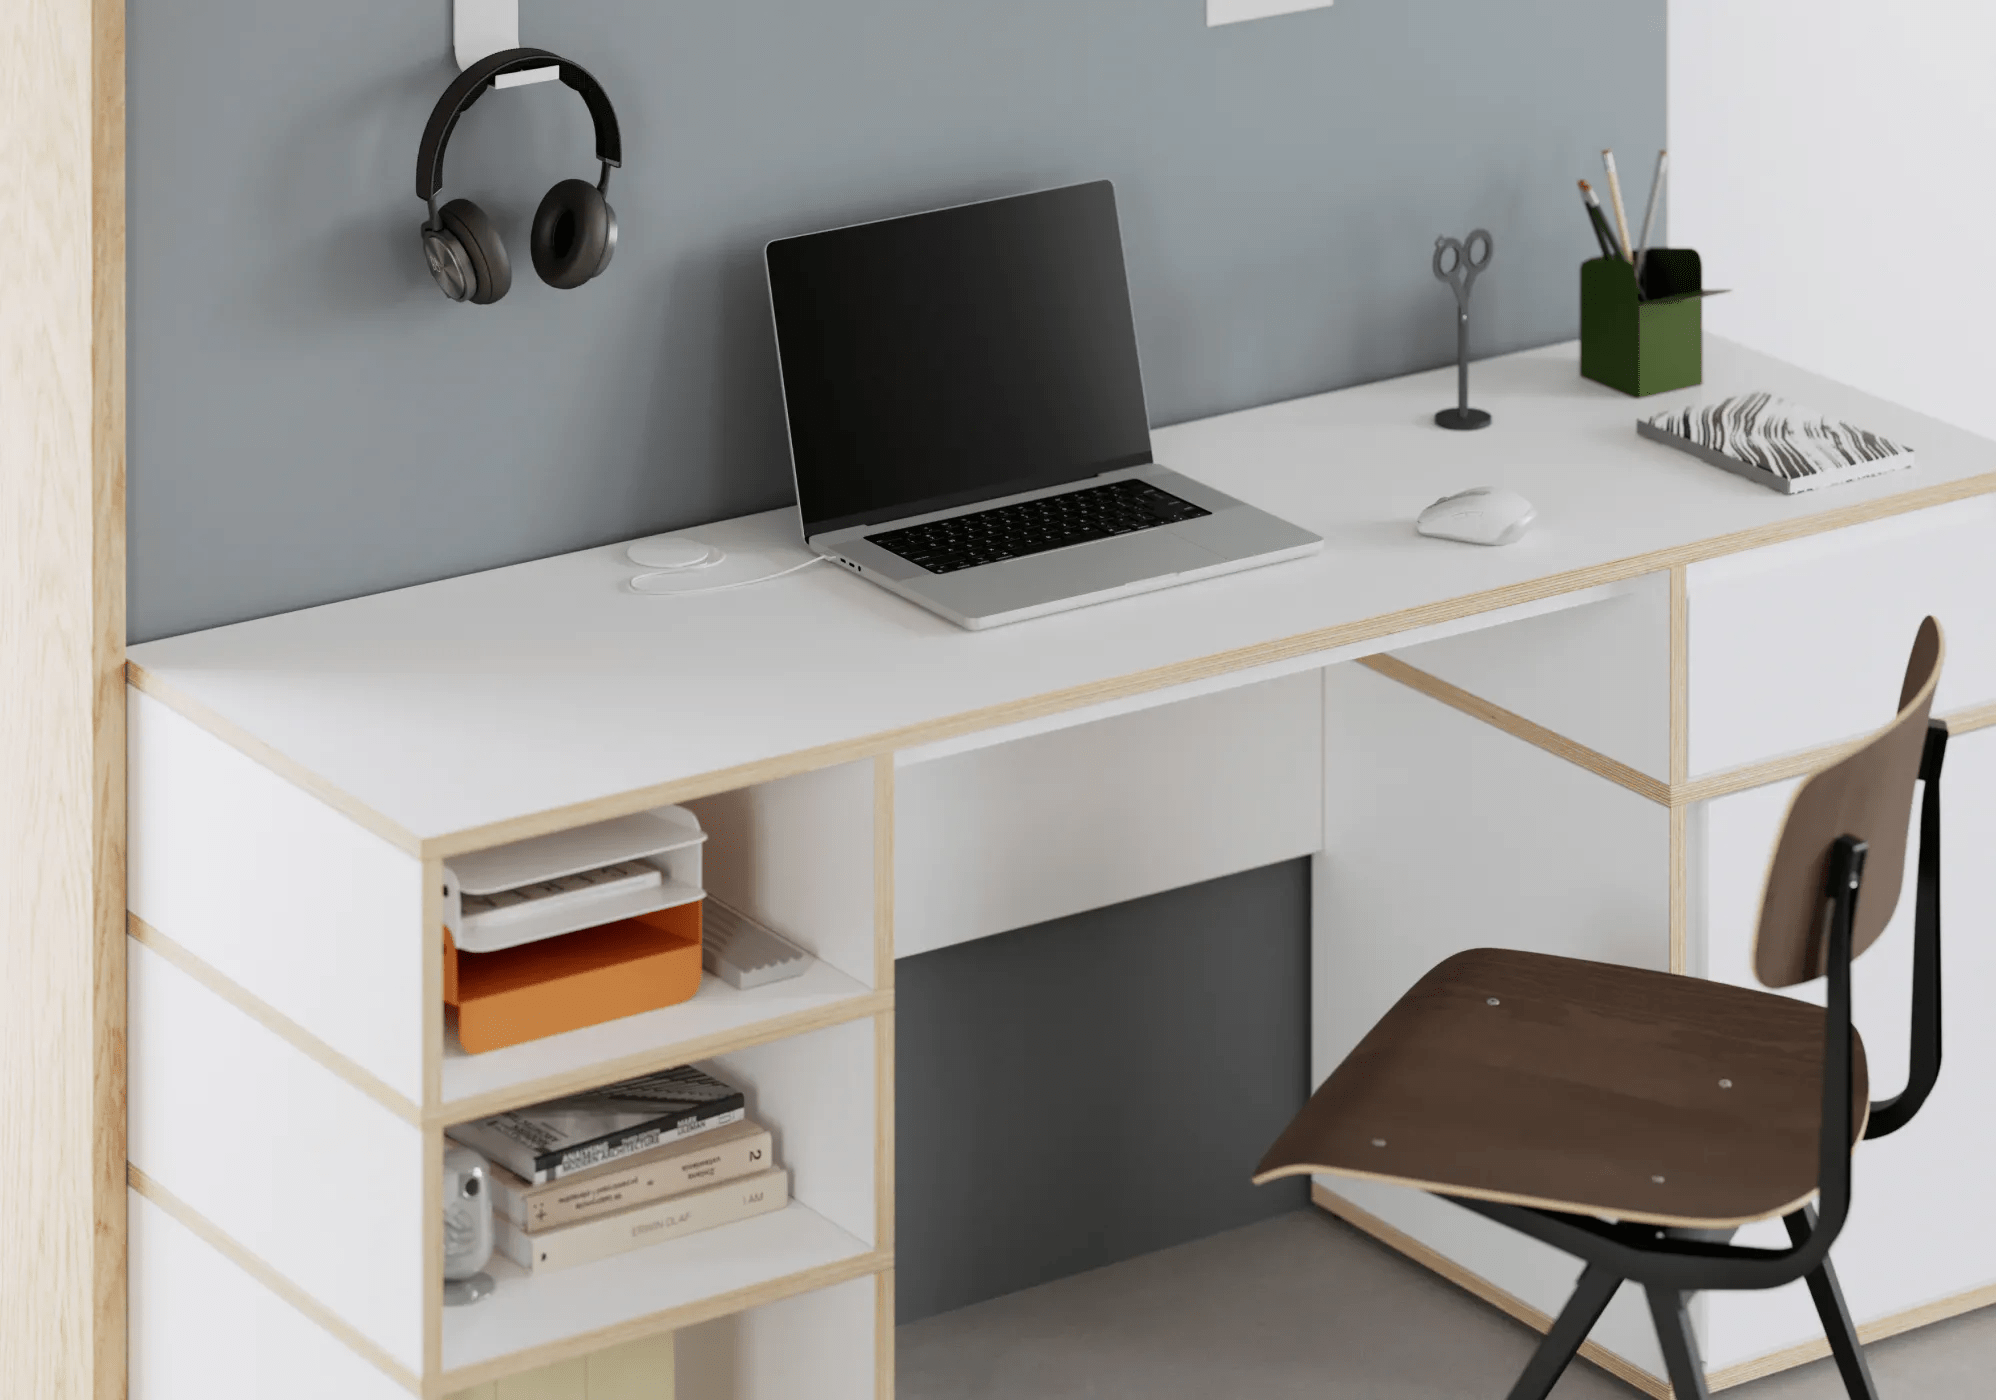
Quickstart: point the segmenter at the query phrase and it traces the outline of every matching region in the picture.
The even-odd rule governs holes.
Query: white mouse
[[[1416,521],[1419,534],[1483,545],[1506,545],[1519,539],[1536,519],[1536,508],[1518,493],[1501,488],[1477,487],[1439,500],[1424,510]]]

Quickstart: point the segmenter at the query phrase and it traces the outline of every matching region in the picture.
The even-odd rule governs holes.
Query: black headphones
[[[440,98],[425,129],[419,150],[416,191],[430,209],[421,234],[430,273],[449,299],[484,304],[496,302],[510,289],[511,271],[504,245],[490,219],[475,203],[461,198],[436,206],[445,148],[458,120],[502,74],[558,64],[560,81],[580,93],[592,116],[601,175],[595,186],[579,178],[560,181],[546,193],[534,217],[530,243],[534,268],[543,281],[556,288],[573,289],[604,272],[615,250],[618,232],[615,214],[605,197],[610,170],[621,165],[621,139],[615,112],[602,86],[583,68],[544,49],[518,48],[493,53],[463,70]]]

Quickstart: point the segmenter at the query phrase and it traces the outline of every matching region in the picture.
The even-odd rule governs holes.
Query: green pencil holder
[[[1643,296],[1639,298],[1634,268],[1621,258],[1596,258],[1581,265],[1581,375],[1633,396],[1644,396],[1699,384],[1702,379],[1702,267],[1696,250],[1654,248],[1644,257]]]

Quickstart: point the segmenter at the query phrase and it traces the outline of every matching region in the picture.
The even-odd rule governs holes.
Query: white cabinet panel
[[[875,1314],[879,1284],[870,1276],[687,1328],[677,1334],[677,1400],[874,1400],[875,1394]]]
[[[422,1103],[422,1030],[430,1010],[422,996],[421,863],[143,692],[128,688],[128,904],[132,912],[265,1003],[367,1069],[416,1105]]]
[[[143,946],[128,939],[128,1151],[131,1163],[234,1241],[416,1373],[422,1368],[422,1133]]]
[[[1392,652],[1398,659],[1659,780],[1669,779],[1669,575],[1664,571],[1618,585],[1602,601]]]
[[[1862,1144],[1855,1154],[1852,1214],[1832,1253],[1854,1318],[1863,1325],[1996,1281],[1996,1220],[1970,1207],[1986,1191],[1987,1163],[1996,1156],[1996,1120],[1988,1112],[1989,1084],[1996,1079],[1996,1019],[1986,1014],[1996,995],[1996,868],[1996,731],[1984,730],[1951,741],[1944,780],[1943,879],[1944,1058],[1939,1084],[1914,1122],[1891,1137]],[[1749,956],[1768,855],[1796,783],[1790,781],[1710,802],[1692,829],[1705,879],[1700,943],[1714,979],[1754,987]],[[1906,1075],[1914,866],[1909,856],[1906,886],[1891,926],[1854,969],[1854,1012],[1869,1058],[1873,1099],[1896,1094]],[[1767,1293],[1709,1294],[1707,1362],[1715,1370],[1818,1338],[1821,1327],[1801,1283]],[[1780,1246],[1786,1236],[1777,1221],[1741,1233],[1741,1242]],[[1796,990],[1820,1005],[1821,981]]]
[[[792,1196],[870,1246],[876,1243],[876,1030],[871,1017],[803,1035],[788,1037],[716,1058],[710,1070],[747,1093],[749,1116],[772,1130],[775,1162],[790,1170]]]
[[[129,1400],[407,1400],[411,1393],[140,1195],[128,1191]]]
[[[1656,969],[1668,968],[1668,809],[1362,668],[1341,666],[1325,673],[1325,845],[1314,871],[1312,1077],[1320,1082],[1418,977],[1454,952],[1481,946],[1520,948]],[[1421,1192],[1325,1177],[1322,1184],[1544,1312],[1558,1314],[1579,1267],[1546,1247]],[[1654,1375],[1664,1370],[1647,1314],[1640,1305],[1623,1298],[1596,1328],[1593,1339]]]
[[[1321,833],[1321,673],[1313,671],[900,768],[896,777],[896,954],[907,956],[1315,852]]]
[[[874,762],[849,763],[688,802],[709,838],[704,849],[704,876],[709,893],[761,921],[869,988],[875,982]]]
[[[1690,768],[1693,777],[1857,736],[1887,722],[1895,711],[1904,666],[1920,619],[1932,613],[1946,629],[1949,652],[1935,707],[1941,715],[1996,699],[1996,499],[1984,496],[1693,565],[1689,571]]]

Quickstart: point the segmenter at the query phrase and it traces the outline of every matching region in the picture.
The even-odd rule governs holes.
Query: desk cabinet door
[[[1946,630],[1949,651],[1935,710],[1944,715],[1996,700],[1996,497],[1983,496],[1692,565],[1688,572],[1689,630],[1690,773],[1696,777],[1855,737],[1886,722],[1894,712],[1905,661],[1920,619],[1932,613]]]
[[[1996,1220],[1972,1205],[1986,1194],[1988,1163],[1996,1157],[1996,1119],[1988,1111],[1989,1087],[1996,1077],[1996,979],[1996,865],[1986,854],[1996,847],[1996,729],[1959,736],[1950,746],[1944,783],[1943,881],[1944,1067],[1937,1088],[1913,1123],[1891,1137],[1860,1145],[1854,1158],[1853,1214],[1832,1252],[1850,1308],[1859,1325],[1896,1322],[1902,1327],[1948,1315],[1947,1304],[1996,1280]],[[1690,822],[1692,873],[1703,907],[1694,909],[1693,967],[1720,981],[1757,988],[1751,969],[1752,942],[1769,852],[1799,779],[1730,795],[1695,808]],[[1855,964],[1854,1009],[1869,1061],[1873,1099],[1890,1097],[1906,1082],[1914,866],[1909,857],[1907,881],[1888,932]],[[1802,1283],[1765,1293],[1707,1293],[1706,1360],[1713,1373],[1822,1337],[1821,1328]],[[1782,1248],[1786,1235],[1777,1220],[1747,1228],[1740,1243]],[[1794,989],[1797,995],[1821,1004],[1823,982]]]

